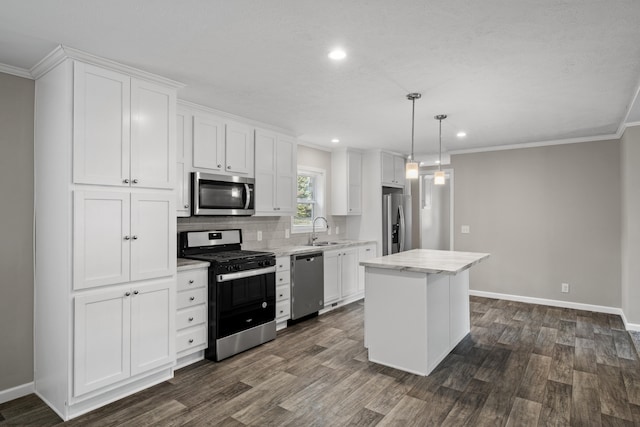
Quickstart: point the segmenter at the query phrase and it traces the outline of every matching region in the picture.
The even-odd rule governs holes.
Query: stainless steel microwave
[[[255,179],[251,178],[236,176],[230,176],[193,172],[191,189],[192,193],[192,214],[198,216],[249,216],[254,214],[254,195],[253,197]]]

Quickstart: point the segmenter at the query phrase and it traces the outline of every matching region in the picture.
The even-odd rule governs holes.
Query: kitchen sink
[[[308,244],[308,246],[328,246],[341,244],[338,242],[322,241],[320,242],[313,242],[312,244]]]

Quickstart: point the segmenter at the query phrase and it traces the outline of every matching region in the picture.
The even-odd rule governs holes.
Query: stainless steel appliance
[[[218,361],[276,338],[275,306],[276,297],[275,284],[275,255],[267,252],[241,250],[242,235],[240,229],[188,232],[180,232],[179,237],[179,257],[201,260],[210,262],[208,288],[208,347],[205,351],[205,358]]]
[[[291,320],[295,321],[310,315],[315,314],[324,307],[324,284],[323,251],[307,254],[303,254],[292,256],[291,271],[292,271],[291,298]]]
[[[192,215],[202,216],[206,215],[211,216],[249,216],[254,214],[254,179],[245,177],[209,174],[198,172],[192,172],[192,201]]]
[[[402,194],[400,189],[383,187],[383,236],[382,243],[383,255],[387,255],[412,249],[411,232],[411,196]]]

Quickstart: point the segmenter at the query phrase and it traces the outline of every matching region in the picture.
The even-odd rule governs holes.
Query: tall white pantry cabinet
[[[176,94],[178,83],[74,50],[60,46],[33,69],[36,80],[35,121],[35,329],[34,390],[64,421],[170,378],[175,360],[176,230],[175,188],[176,150],[175,140]]]

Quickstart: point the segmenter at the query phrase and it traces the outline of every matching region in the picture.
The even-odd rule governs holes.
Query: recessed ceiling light
[[[462,131],[460,131],[457,133],[457,137],[459,138],[463,138],[467,135],[466,132]]]
[[[335,60],[341,60],[345,58],[346,56],[346,52],[340,48],[335,48],[337,49],[332,50],[328,55],[329,58]]]
[[[440,164],[440,161],[439,160],[435,160],[435,164]]]
[[[332,141],[330,142],[334,143],[338,143],[341,141],[337,138],[334,138],[330,140]]]

